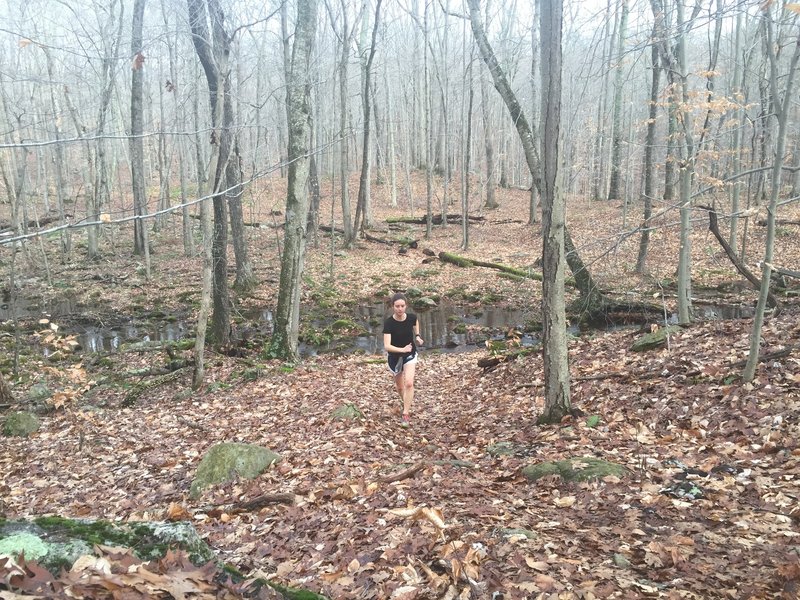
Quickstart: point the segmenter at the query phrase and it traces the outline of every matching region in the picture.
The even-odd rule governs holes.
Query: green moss
[[[76,557],[87,552],[95,545],[117,546],[129,548],[141,559],[150,560],[163,557],[169,548],[174,547],[184,549],[194,564],[203,564],[214,558],[213,552],[201,539],[191,523],[167,523],[151,522],[115,524],[107,521],[76,520],[55,516],[37,518],[32,522],[44,532],[44,540],[50,549],[48,559],[51,566],[69,566]]]
[[[465,334],[467,331],[467,327],[465,323],[460,323],[456,325],[455,325],[453,329],[453,332],[457,334]]]
[[[332,323],[330,327],[334,331],[339,331],[347,329],[358,329],[358,326],[350,319],[338,319]]]

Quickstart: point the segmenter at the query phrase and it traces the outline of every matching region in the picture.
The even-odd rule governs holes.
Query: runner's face
[[[403,300],[398,300],[394,302],[393,307],[395,317],[402,318],[406,311],[406,302]]]

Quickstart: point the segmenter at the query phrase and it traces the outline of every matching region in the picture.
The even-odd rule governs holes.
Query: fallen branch
[[[759,355],[758,362],[764,362],[765,361],[788,357],[797,346],[789,346],[784,349],[765,354]],[[731,364],[731,367],[736,368],[742,368],[746,366],[748,360],[743,360]]]
[[[630,375],[627,373],[622,373],[617,372],[613,373],[605,373],[593,375],[583,376],[577,377],[572,380],[577,382],[582,381],[602,380],[614,378],[624,378]]]
[[[725,251],[731,261],[740,273],[753,285],[756,290],[760,290],[761,286],[761,282],[744,264],[739,258],[722,235],[719,229],[717,212],[712,206],[699,206],[699,208],[707,211],[709,215],[709,228]],[[777,314],[779,307],[779,302],[772,292],[768,292],[768,302],[769,306],[775,308],[775,314]]]
[[[382,483],[391,483],[403,480],[411,477],[428,466],[428,461],[422,461],[409,468],[396,474],[384,476],[378,479]]]

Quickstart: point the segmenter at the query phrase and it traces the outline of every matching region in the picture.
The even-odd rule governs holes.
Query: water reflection
[[[443,303],[435,309],[416,311],[420,319],[421,332],[425,342],[424,350],[435,350],[441,352],[462,352],[474,349],[488,338],[503,338],[509,329],[523,330],[526,323],[537,316],[534,311],[492,306],[473,308]],[[131,322],[109,327],[69,325],[61,324],[61,332],[76,335],[83,351],[89,352],[116,351],[124,344],[147,341],[178,341],[194,335],[195,323],[184,314],[168,316],[169,321]],[[392,312],[382,302],[358,306],[347,316],[368,333],[355,337],[340,337],[325,347],[316,347],[300,343],[300,355],[309,356],[324,352],[359,353],[378,355],[383,353],[383,322]],[[0,307],[0,321],[15,317],[37,319],[48,315],[52,320],[73,316],[82,311],[75,301],[69,299],[59,303],[41,307],[32,303],[18,302],[13,306],[7,303]],[[246,331],[254,339],[265,338],[271,334],[274,325],[272,311],[263,307],[235,313],[244,321],[239,331]],[[754,310],[750,305],[706,305],[694,304],[693,315],[694,320],[706,320],[752,318]],[[540,340],[536,335],[523,334],[520,343],[526,347]],[[332,325],[332,320],[314,322],[312,326],[321,330]],[[677,322],[677,316],[672,314],[669,321]]]

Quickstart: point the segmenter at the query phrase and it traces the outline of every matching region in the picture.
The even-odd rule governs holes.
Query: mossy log
[[[519,277],[532,279],[541,281],[542,277],[540,273],[527,269],[521,269],[497,263],[465,258],[448,252],[440,252],[438,256],[440,260],[461,267],[470,267],[475,266],[489,268],[501,271],[501,272]]]

